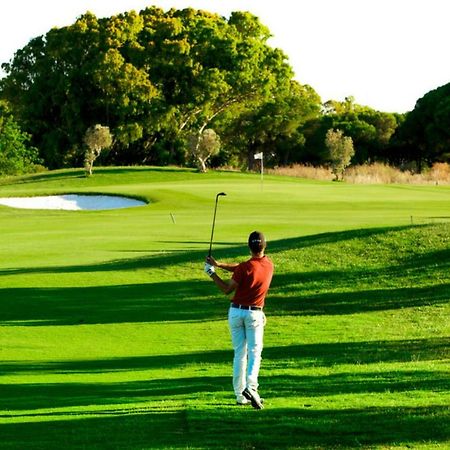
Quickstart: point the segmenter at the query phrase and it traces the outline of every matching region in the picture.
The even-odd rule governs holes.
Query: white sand
[[[68,195],[42,196],[30,197],[0,198],[0,205],[10,206],[15,208],[30,209],[72,210],[104,210],[126,208],[147,205],[142,201],[118,196],[100,195],[79,195],[72,194]]]

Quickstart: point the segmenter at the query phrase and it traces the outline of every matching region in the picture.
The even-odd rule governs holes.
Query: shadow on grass
[[[300,274],[298,275],[278,276],[277,285],[284,287],[272,289],[270,298],[266,310],[270,314],[283,315],[287,314],[306,315],[341,315],[372,311],[380,311],[431,305],[447,304],[450,299],[450,283],[430,285],[431,286],[361,290],[346,292],[320,293],[315,294],[303,293],[301,287],[297,286],[292,289],[286,288],[283,284],[283,280],[294,279],[298,282],[303,275],[308,279],[312,274]],[[324,282],[326,278],[325,273],[319,273],[317,277],[318,283],[323,278]],[[326,279],[328,283],[335,276],[339,277],[336,272]],[[292,295],[285,295],[290,291]],[[346,276],[342,272],[342,277]]]
[[[34,288],[8,288],[0,289],[0,325],[19,326],[76,325],[84,324],[175,321],[202,321],[225,320],[229,302],[226,297],[218,293],[209,280],[201,281],[162,282],[158,283],[92,287]],[[363,290],[359,291],[303,295],[300,290],[295,290],[293,295],[287,297],[284,287],[280,292],[275,288],[271,294],[266,309],[268,315],[343,315],[364,312],[444,304],[449,301],[450,283],[432,286],[409,288]]]
[[[7,179],[0,181],[0,185],[12,185],[33,183],[42,182],[71,179],[74,178],[85,178],[85,173],[83,169],[74,169],[61,172],[54,172],[48,173],[46,172],[28,175],[21,177],[15,177],[11,179]]]
[[[229,301],[212,290],[211,281],[162,282],[158,283],[92,287],[38,288],[8,288],[0,290],[1,301],[0,306],[0,325],[36,326],[139,322],[223,320],[226,316]],[[215,294],[215,300],[207,297]]]
[[[170,378],[108,383],[76,382],[8,384],[0,385],[2,410],[7,411],[1,415],[2,449],[15,448],[90,448],[136,449],[141,448],[299,448],[398,444],[404,443],[413,444],[429,440],[440,443],[450,438],[448,407],[430,405],[423,407],[383,407],[324,409],[322,397],[339,395],[374,394],[389,395],[393,393],[414,392],[443,392],[449,390],[449,379],[443,371],[400,370],[347,372],[313,376],[291,375],[261,376],[261,387],[266,399],[266,410],[234,407],[231,391],[231,377],[207,376]],[[275,368],[364,363],[448,359],[450,338],[436,338],[399,341],[377,341],[300,345],[265,348],[263,368]],[[41,363],[2,363],[2,373],[8,375],[30,373],[35,375],[48,373],[68,375],[182,367],[186,365],[231,363],[231,351],[213,351],[189,354]],[[281,397],[301,403],[297,408],[277,408],[272,405]],[[29,423],[4,423],[10,419]],[[203,407],[195,407],[200,398]]]
[[[266,347],[263,352],[263,366],[269,369],[302,368],[311,366],[318,367],[329,367],[338,364],[360,364],[385,363],[420,361],[443,361],[450,358],[450,338],[438,338],[384,341],[369,341],[311,344],[270,347]],[[27,362],[2,362],[2,373],[10,375],[17,375],[29,373],[38,374],[78,374],[115,373],[123,371],[139,371],[151,369],[171,369],[202,364],[206,367],[212,364],[231,364],[232,352],[230,345],[230,350],[208,351],[175,355],[164,355],[116,358],[97,360],[58,361],[37,363]]]
[[[10,411],[28,411],[20,414],[21,417],[39,415],[31,410],[45,410],[51,408],[60,408],[83,407],[95,405],[132,404],[140,402],[170,400],[183,402],[197,399],[201,395],[206,393],[227,392],[231,398],[231,377],[214,377],[203,376],[197,377],[109,383],[36,383],[18,384],[0,384],[2,395],[2,409]],[[353,394],[394,393],[420,391],[445,392],[449,390],[450,384],[446,373],[429,371],[403,371],[386,372],[341,373],[323,376],[281,375],[261,378],[261,388],[267,402],[272,398],[306,398],[309,405],[313,405],[316,397]]]
[[[186,407],[182,409],[154,412],[145,407],[126,410],[106,410],[96,413],[77,413],[72,420],[66,417],[49,421],[42,417],[40,422],[2,424],[2,449],[24,448],[29,449],[76,449],[81,448],[98,449],[209,448],[234,449],[315,448],[351,448],[364,446],[405,444],[409,447],[429,441],[443,443],[450,438],[450,431],[448,425],[449,411],[447,407],[437,405],[425,407],[379,407],[335,409],[278,408],[255,411],[250,408],[220,406],[214,409],[206,410]]]
[[[10,424],[1,424],[2,432],[1,450],[18,449],[37,450],[52,449],[56,450],[65,449],[87,449],[92,450],[101,449],[122,450],[131,449],[170,448],[178,442],[186,442],[186,434],[187,428],[186,415],[185,411],[150,412],[144,409],[137,413],[136,410],[120,411],[104,411],[96,415],[87,413],[74,415],[72,419],[65,419],[35,422]]]
[[[264,349],[263,357],[271,367],[278,368],[314,366],[321,366],[328,367],[337,364],[362,364],[404,362],[436,360],[447,360],[450,356],[450,338],[446,337],[436,338],[396,340],[326,343],[284,346],[280,347],[268,347]]]
[[[379,372],[349,373],[342,373],[330,375],[308,376],[270,376],[264,382],[264,393],[268,398],[280,396],[285,397],[305,397],[314,404],[314,397],[350,394],[370,394],[379,393],[383,394],[416,391],[447,392],[450,387],[450,383],[447,373],[428,371],[396,371],[387,373]]]
[[[450,436],[450,430],[448,426],[449,412],[448,408],[441,406],[411,408],[405,407],[379,407],[355,409],[351,408],[339,410],[334,409],[314,410],[287,408],[272,410],[264,410],[256,414],[252,411],[240,411],[232,415],[225,416],[221,411],[213,412],[207,415],[195,410],[190,412],[189,417],[190,430],[195,430],[199,436],[202,429],[200,445],[204,445],[208,448],[215,447],[234,448],[245,448],[271,449],[276,448],[342,448],[405,443],[413,444],[425,441],[445,442]],[[225,436],[232,437],[225,440]]]
[[[176,321],[223,320],[227,306],[227,301],[208,280],[201,281],[188,280],[142,284],[89,287],[11,288],[0,289],[0,325],[68,325],[102,323]],[[379,268],[365,269],[361,267],[331,271],[319,271],[282,274],[276,272],[267,303],[267,312],[272,315],[295,314],[305,315],[336,314],[349,314],[371,311],[443,304],[449,300],[450,284],[444,274],[440,282],[428,279],[424,274],[441,272],[445,274],[450,263],[450,248],[412,257],[396,265]],[[111,271],[122,271],[170,267],[194,262],[198,262],[200,274],[205,251],[178,251],[173,253],[113,261],[101,264],[36,268],[4,269],[0,275],[43,273],[77,273]],[[352,239],[357,239],[404,229],[396,227],[346,231],[276,241],[271,244],[273,253],[293,248],[299,248]],[[411,280],[420,274],[418,285],[389,288],[383,287],[386,279],[392,280],[404,276],[407,271]],[[243,247],[237,246],[224,250],[219,250],[216,256],[238,254],[242,255]],[[363,289],[368,285],[376,288]]]
[[[145,173],[179,173],[180,175],[184,175],[193,173],[194,174],[198,173],[198,171],[194,169],[174,167],[165,166],[163,167],[155,167],[157,166],[147,167],[143,166],[139,167],[135,166],[129,167],[124,166],[120,167],[112,166],[105,166],[98,168],[94,168],[95,173],[100,174],[127,174],[134,175]]]
[[[132,404],[147,401],[179,400],[184,402],[190,398],[195,399],[202,393],[212,393],[220,391],[230,390],[230,377],[206,377],[190,378],[160,379],[155,380],[112,383],[37,383],[0,385],[2,393],[2,407],[10,411],[33,410],[53,408],[99,405]],[[39,414],[34,412],[21,414],[21,416],[31,416]]]
[[[67,180],[75,178],[86,178],[84,169],[76,169],[57,171],[45,172],[14,177],[0,180],[0,186],[35,183],[40,182],[45,182],[63,180]],[[114,175],[122,175],[139,176],[140,174],[147,173],[151,175],[151,173],[180,173],[180,176],[190,173],[195,173],[194,170],[174,168],[161,168],[153,167],[149,168],[141,167],[140,168],[134,167],[111,167],[94,168],[95,174]]]
[[[208,242],[205,241],[205,251],[180,251],[176,249],[162,254],[116,260],[90,265],[55,266],[45,267],[10,268],[0,270],[0,275],[28,274],[41,273],[73,273],[119,271],[159,268],[194,262],[203,262],[207,254]],[[387,227],[381,228],[363,229],[320,234],[273,241],[269,243],[268,251],[269,255],[288,250],[304,248],[354,239],[362,239],[370,236],[381,235],[394,231],[400,231],[413,227]],[[223,249],[215,250],[216,259],[231,258],[237,256],[248,255],[248,248],[244,244]]]
[[[36,383],[0,385],[3,409],[9,412],[0,416],[3,421],[13,417],[31,423],[2,423],[2,448],[79,448],[80,444],[92,448],[105,448],[102,439],[107,439],[108,448],[163,448],[173,447],[206,448],[283,448],[337,445],[373,445],[420,442],[427,440],[442,442],[450,437],[450,431],[448,426],[449,408],[440,406],[414,407],[374,407],[355,409],[314,409],[319,397],[341,394],[384,394],[421,391],[439,392],[449,389],[449,381],[443,372],[402,370],[393,372],[376,372],[342,373],[325,376],[280,375],[261,378],[268,408],[262,411],[233,407],[230,377],[197,377],[111,383]],[[186,362],[191,355],[174,355],[164,360],[160,357],[138,358],[114,361],[118,366],[140,368],[168,364],[169,368]],[[308,403],[295,408],[271,408],[271,398],[277,400],[281,397],[302,399]],[[102,366],[102,361],[91,362],[61,363],[61,370],[82,370],[84,364]],[[381,343],[363,342],[349,347],[344,351],[349,352],[368,347],[380,347]],[[210,352],[202,362],[222,360],[226,352]],[[268,353],[275,357],[287,356],[283,348],[272,348]],[[210,407],[194,408],[200,397]],[[326,350],[330,354],[337,349],[337,343]],[[413,346],[422,347],[424,343],[416,341]],[[436,342],[439,348],[445,342]],[[67,420],[71,415],[76,420]],[[429,342],[425,349],[433,345]]]

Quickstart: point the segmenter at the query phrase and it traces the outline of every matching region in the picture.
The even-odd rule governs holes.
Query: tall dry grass
[[[363,184],[450,184],[450,165],[447,163],[436,163],[427,171],[421,174],[417,174],[407,170],[403,171],[397,168],[381,163],[375,163],[368,165],[358,165],[350,167],[345,171],[344,180],[349,183]],[[316,167],[298,164],[295,164],[288,167],[280,167],[273,169],[269,169],[267,173],[275,175],[281,175],[328,181],[334,179],[334,176],[329,168],[323,167]]]
[[[329,168],[323,167],[322,166],[316,167],[305,165],[298,164],[294,164],[294,165],[282,167],[278,167],[273,169],[268,169],[267,172],[269,174],[285,176],[289,176],[303,178],[321,180],[329,181],[334,179],[334,176]]]

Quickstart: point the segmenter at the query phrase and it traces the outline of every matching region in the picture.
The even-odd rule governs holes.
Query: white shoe
[[[253,408],[258,409],[263,409],[264,407],[263,402],[259,395],[257,391],[254,390],[249,388],[245,388],[242,394],[246,399],[250,401]]]
[[[249,405],[251,402],[246,398],[242,395],[240,395],[236,397],[236,404],[241,406],[245,405]]]

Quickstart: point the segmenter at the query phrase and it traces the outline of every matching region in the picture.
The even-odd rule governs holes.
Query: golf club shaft
[[[208,256],[211,256],[212,251],[212,247],[213,237],[215,225],[216,214],[218,201],[218,196],[216,196],[215,206],[213,220],[211,234],[209,250]]]
[[[214,232],[216,216],[218,200],[219,196],[225,196],[227,195],[223,192],[216,194],[216,196],[214,212],[212,227],[211,234],[209,250],[208,256],[210,257],[212,252],[212,245]]]

